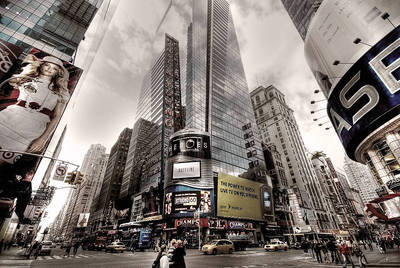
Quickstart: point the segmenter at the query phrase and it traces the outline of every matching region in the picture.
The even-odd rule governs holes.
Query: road
[[[200,254],[197,250],[188,250],[185,259],[187,268],[202,268],[219,267],[223,268],[278,267],[319,267],[308,257],[304,256],[302,251],[290,250],[286,252],[282,251],[278,252],[266,252],[261,249],[249,249],[245,251],[234,252],[233,254],[217,255],[216,256]],[[82,267],[88,268],[91,267],[100,268],[104,267],[120,268],[133,267],[146,268],[150,267],[156,256],[156,252],[139,252],[133,253],[129,252],[119,253],[109,253],[93,251],[84,251],[80,249],[76,256],[65,257],[63,250],[57,248],[53,250],[51,256],[39,256],[37,260],[15,260],[14,263],[18,267],[63,268]]]
[[[0,259],[0,268],[5,267],[14,267],[63,268],[70,268],[74,267],[83,268],[103,268],[135,267],[146,268],[150,267],[156,256],[155,252],[139,252],[109,253],[93,251],[84,251],[80,248],[76,256],[65,257],[64,250],[58,249],[53,249],[51,256],[39,256],[38,259],[23,260],[20,256],[22,249],[7,252],[8,255],[2,255]],[[260,248],[255,248],[224,255],[202,255],[196,250],[187,250],[187,255],[185,258],[187,268],[246,268],[269,267],[273,268],[298,267],[342,267],[339,265],[333,265],[329,263],[323,264],[319,264],[313,259],[309,255],[305,255],[302,250],[294,250],[274,252],[266,252]],[[373,252],[365,251],[370,267],[400,267],[400,250],[394,249],[384,255],[380,254],[375,249]],[[354,259],[356,264],[358,262]]]

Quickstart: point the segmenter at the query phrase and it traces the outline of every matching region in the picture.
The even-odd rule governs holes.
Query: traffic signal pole
[[[67,161],[56,158],[51,157],[43,154],[38,154],[25,152],[19,151],[15,151],[3,149],[0,148],[0,152],[7,152],[19,154],[26,155],[35,156],[39,157],[53,160],[72,165],[76,167],[76,171],[80,166],[74,163]]]

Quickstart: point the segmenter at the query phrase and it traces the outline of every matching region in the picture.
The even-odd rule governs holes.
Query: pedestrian
[[[73,247],[74,248],[73,253],[74,256],[76,256],[78,249],[80,245],[81,244],[77,241],[76,241]]]
[[[35,251],[38,246],[39,246],[39,242],[37,241],[35,241],[33,245],[29,248],[28,252],[27,259],[30,259],[30,257],[33,251]]]
[[[322,262],[321,251],[321,245],[319,241],[315,243],[314,244],[314,248],[315,256],[318,262],[318,263],[322,263],[323,261]]]
[[[364,254],[359,245],[356,244],[353,249],[354,254],[355,254],[358,259],[360,268],[366,267],[365,265],[367,262],[366,258]],[[364,262],[365,260],[365,264]]]
[[[372,250],[373,252],[373,247],[372,242],[369,238],[367,241],[368,246],[371,252]]]
[[[72,246],[71,242],[68,242],[65,247],[66,251],[65,252],[65,256],[69,257],[70,255],[70,251]]]
[[[353,268],[355,267],[353,262],[352,262],[350,249],[349,248],[347,245],[346,241],[342,241],[341,245],[339,247],[339,251],[341,254],[343,258],[343,266],[344,268],[347,267],[347,264],[351,264]]]
[[[152,268],[160,268],[161,266],[161,259],[163,256],[168,256],[167,255],[166,248],[166,246],[164,245],[163,244],[160,248],[156,258],[153,263],[152,266]],[[169,266],[169,262],[168,257],[167,258],[167,262],[168,266],[167,267]]]
[[[339,260],[338,261],[337,251],[337,247],[333,239],[329,240],[331,241],[328,241],[327,245],[327,249],[328,249],[331,255],[331,262],[333,263],[335,262],[337,264]]]
[[[176,249],[177,242],[176,239],[172,239],[170,242],[167,252],[168,257],[169,257],[170,265],[172,268],[174,264],[172,259],[175,251]]]
[[[42,245],[40,242],[36,248],[34,255],[35,261],[39,255],[40,255],[42,247]]]
[[[168,267],[179,268],[186,268],[184,257],[186,254],[185,248],[184,248],[182,240],[178,240],[176,243],[176,249],[173,251],[172,260],[173,265],[171,267],[171,265]]]
[[[385,254],[386,254],[386,242],[384,238],[381,238],[379,242],[379,247],[380,253]]]
[[[323,261],[325,262],[329,262],[329,256],[327,246],[327,244],[324,240],[321,244],[321,249],[323,256]]]

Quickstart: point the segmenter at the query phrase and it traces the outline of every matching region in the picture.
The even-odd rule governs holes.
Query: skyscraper
[[[24,0],[8,0],[0,2],[1,23],[0,28],[0,39],[1,39],[27,49],[34,47],[67,61],[70,61],[76,50],[80,42],[84,39],[84,35],[98,9],[104,0],[70,0],[66,1]]]
[[[188,29],[187,77],[186,92],[186,128],[192,128],[211,133],[211,156],[213,160],[213,172],[223,172],[235,175],[245,172],[249,167],[250,160],[247,156],[247,151],[242,127],[251,122],[252,129],[251,136],[254,141],[253,156],[264,166],[261,144],[258,139],[258,132],[251,106],[247,83],[241,59],[240,51],[230,8],[228,2],[224,0],[202,0],[193,2],[192,22]]]
[[[289,15],[295,26],[302,39],[305,40],[308,28],[311,20],[323,0],[281,0],[281,1]]]
[[[317,225],[317,211],[321,213],[325,210],[324,203],[320,194],[322,191],[317,178],[310,161],[307,156],[307,152],[292,109],[286,104],[284,95],[278,89],[271,85],[265,88],[261,86],[257,88],[250,93],[258,127],[260,129],[262,140],[266,145],[273,144],[281,155],[282,162],[289,187],[297,197],[290,197],[294,221],[296,225]]]
[[[378,196],[375,190],[378,188],[378,185],[367,166],[356,162],[347,157],[345,157],[344,169],[352,188],[354,188],[358,190],[362,200],[366,204],[372,200],[378,197]]]

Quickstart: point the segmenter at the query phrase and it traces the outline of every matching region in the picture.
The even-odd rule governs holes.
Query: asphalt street
[[[294,250],[274,252],[266,252],[260,248],[255,248],[224,255],[205,255],[201,254],[196,250],[187,250],[187,255],[185,258],[187,268],[209,268],[213,267],[230,268],[239,268],[276,267],[282,268],[287,267],[341,267],[330,263],[320,264],[316,263],[308,254],[304,254],[301,250]],[[58,249],[53,249],[51,256],[39,256],[37,260],[31,258],[30,260],[14,259],[0,259],[0,267],[35,267],[46,268],[55,267],[60,268],[69,267],[67,268],[77,267],[81,268],[92,267],[98,268],[107,267],[117,268],[122,267],[150,267],[156,256],[156,252],[139,252],[109,253],[93,251],[86,251],[79,249],[76,256],[65,257],[64,250]],[[367,258],[376,263],[380,262],[386,266],[383,267],[400,267],[399,251],[395,250],[387,255],[379,255],[376,250],[372,253],[367,252]],[[393,266],[387,266],[390,262]],[[376,268],[382,266],[372,266]]]

